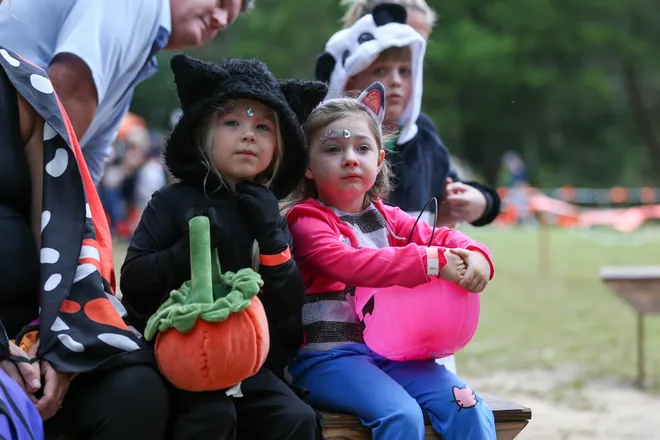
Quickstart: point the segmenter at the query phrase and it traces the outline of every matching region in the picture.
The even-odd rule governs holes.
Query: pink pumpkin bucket
[[[472,339],[477,329],[480,312],[480,295],[466,291],[456,284],[435,277],[431,282],[411,288],[396,286],[385,288],[356,288],[355,303],[358,316],[365,326],[363,334],[366,345],[374,352],[389,359],[398,361],[411,360],[437,359],[451,355],[465,347]]]

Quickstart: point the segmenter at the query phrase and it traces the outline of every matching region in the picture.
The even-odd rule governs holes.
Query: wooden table
[[[660,266],[613,266],[601,268],[600,276],[604,283],[637,312],[637,367],[638,371],[636,383],[640,388],[645,389],[645,375],[644,334],[644,315],[660,313]]]
[[[483,398],[493,411],[495,419],[498,440],[512,440],[524,429],[531,419],[531,409],[517,404],[508,402],[495,396],[481,394]],[[324,420],[324,428],[323,433],[326,440],[371,440],[371,431],[362,425],[357,417],[343,414],[320,411]],[[432,431],[428,418],[425,414],[426,432],[426,440],[442,438]]]

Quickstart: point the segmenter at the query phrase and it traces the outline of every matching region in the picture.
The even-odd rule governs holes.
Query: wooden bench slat
[[[496,422],[516,422],[527,421],[531,419],[531,409],[520,405],[506,401],[499,397],[486,394],[480,395],[493,411]],[[362,425],[357,417],[350,415],[319,410],[319,412],[323,415],[325,426],[330,427],[361,427]],[[425,414],[426,424],[429,420]]]
[[[604,281],[611,280],[643,280],[660,279],[660,266],[605,266],[600,269],[600,276]]]
[[[484,400],[493,411],[495,420],[498,440],[510,440],[516,437],[529,422],[532,415],[530,409],[521,405],[509,402],[499,397],[486,394],[481,394]],[[370,430],[362,425],[359,419],[352,415],[323,411],[318,412],[323,416],[324,424],[324,435],[327,440],[362,440],[371,438]],[[440,438],[433,432],[427,415],[425,413],[426,435],[427,440]]]

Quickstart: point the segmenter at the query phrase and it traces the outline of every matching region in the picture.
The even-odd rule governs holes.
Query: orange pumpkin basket
[[[169,298],[148,321],[145,331],[145,339],[150,340],[156,336],[155,353],[159,368],[164,376],[177,388],[189,391],[215,391],[229,388],[254,375],[263,365],[269,350],[270,339],[265,311],[257,295],[264,283],[258,273],[248,268],[222,274],[216,248],[211,253],[209,227],[209,219],[203,215],[190,219],[191,280],[187,281],[177,290],[172,291]]]

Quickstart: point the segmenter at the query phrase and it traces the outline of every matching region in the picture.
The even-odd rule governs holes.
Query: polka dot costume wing
[[[47,75],[43,70],[16,54],[0,47],[0,64],[17,91],[45,119],[44,136],[44,175],[41,226],[42,235],[41,262],[41,314],[32,325],[38,326],[40,338],[40,354],[61,372],[83,372],[93,370],[110,359],[144,347],[141,338],[131,331],[122,318],[123,308],[114,296],[115,282],[112,255],[111,238],[104,213],[71,125]]]

